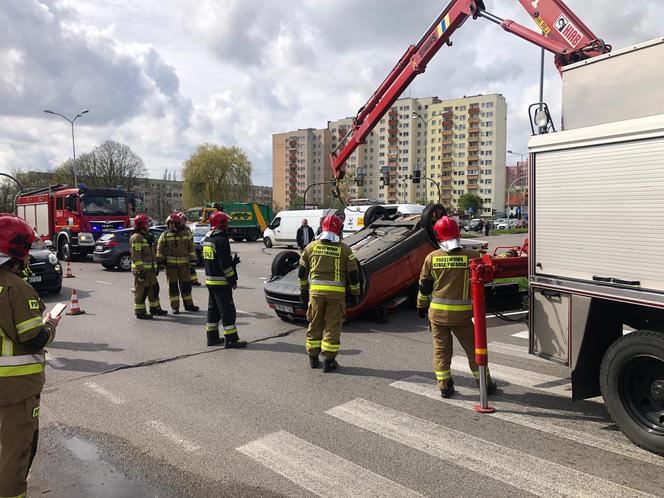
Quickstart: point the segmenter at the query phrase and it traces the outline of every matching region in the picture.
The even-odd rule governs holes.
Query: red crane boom
[[[363,144],[366,138],[380,120],[417,75],[424,72],[428,63],[444,44],[451,44],[450,39],[453,33],[470,17],[483,17],[502,26],[505,30],[555,54],[555,63],[559,69],[565,65],[609,52],[611,47],[595,36],[583,22],[560,0],[518,0],[535,21],[542,33],[535,32],[511,20],[504,20],[486,11],[483,0],[452,0],[438,16],[416,45],[411,45],[368,101],[359,111],[348,134],[340,141],[331,158],[332,173],[335,180],[342,180],[345,175],[345,163],[359,145]]]

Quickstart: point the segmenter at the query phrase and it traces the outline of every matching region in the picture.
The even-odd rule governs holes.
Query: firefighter
[[[155,240],[148,227],[151,220],[146,214],[139,214],[134,219],[134,232],[130,239],[130,246],[132,262],[132,273],[135,279],[134,284],[134,310],[137,319],[150,319],[154,316],[160,316],[168,314],[161,307],[159,298],[158,269],[158,264],[155,252]],[[147,312],[145,302],[147,297],[149,305],[149,313]]]
[[[417,308],[419,317],[427,318],[427,308],[433,343],[433,369],[443,398],[448,398],[454,394],[454,382],[451,376],[451,361],[453,353],[452,333],[454,334],[466,353],[472,374],[479,384],[479,368],[475,362],[474,327],[471,319],[473,315],[470,285],[470,261],[481,256],[479,252],[461,248],[459,224],[445,215],[435,223],[434,229],[440,248],[427,256],[420,274]],[[488,376],[487,383],[489,394],[493,394],[497,386]]]
[[[358,303],[360,290],[357,260],[349,247],[339,240],[343,227],[343,221],[336,214],[323,218],[321,234],[318,239],[310,243],[304,250],[300,258],[298,274],[302,301],[308,304],[307,313],[308,327],[306,335],[306,347],[311,368],[319,368],[319,353],[323,352],[324,362],[324,372],[334,371],[338,366],[336,359],[340,346],[340,337],[345,314],[346,296],[348,292],[348,305],[353,306]]]
[[[157,260],[165,267],[167,280],[169,285],[169,294],[170,304],[174,314],[179,314],[179,296],[181,293],[185,311],[197,312],[200,308],[194,305],[191,293],[190,267],[192,258],[195,262],[195,254],[192,240],[182,229],[183,224],[180,213],[174,212],[166,220],[168,229],[159,238],[157,250]]]
[[[236,324],[236,311],[233,299],[233,290],[237,288],[237,274],[235,266],[240,261],[231,257],[230,245],[226,231],[230,217],[222,211],[216,211],[210,215],[209,220],[212,229],[203,240],[203,258],[205,269],[205,280],[209,295],[206,331],[208,346],[224,344],[226,348],[245,348],[248,342],[239,340]],[[224,337],[220,337],[219,330],[219,323],[220,319],[223,325]]]
[[[30,248],[36,237],[34,230],[22,220],[10,214],[0,214],[0,497],[26,497],[28,473],[37,449],[40,395],[45,381],[45,352],[43,348],[54,340],[59,317],[42,316],[45,307],[35,290],[20,277],[23,268],[27,266]]]
[[[201,283],[199,282],[196,270],[197,264],[197,260],[195,252],[193,258],[190,264],[190,274],[191,282],[192,286],[201,286]],[[186,223],[187,221],[185,213],[178,213],[179,215],[182,226],[182,230],[191,238],[191,246],[194,247],[194,239],[192,230],[188,227]]]

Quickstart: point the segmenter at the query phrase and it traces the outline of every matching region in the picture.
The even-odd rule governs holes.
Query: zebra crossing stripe
[[[572,497],[602,496],[603,498],[622,497],[653,496],[619,484],[510,448],[475,437],[363,399],[359,398],[331,409],[325,413],[350,424],[386,438],[481,475],[488,477],[541,497],[567,496]]]
[[[494,352],[499,354],[504,355],[546,363],[550,363],[550,362],[535,355],[529,354],[526,347],[510,344],[498,342],[489,342],[489,354],[494,353]]]
[[[366,496],[390,498],[411,498],[423,496],[418,493],[325,450],[285,431],[279,431],[237,448],[237,450],[297,484],[321,497],[338,498],[353,496],[361,497]]]
[[[526,331],[522,331],[517,333],[512,334],[512,337],[515,337],[524,339],[528,339],[529,337],[529,333],[526,329]]]
[[[554,422],[558,419],[563,420],[569,417],[569,413],[561,410],[549,409],[539,409],[510,402],[505,398],[493,395],[490,399],[496,406],[497,411],[490,416],[496,418],[533,429],[538,431],[627,457],[661,466],[664,466],[664,459],[637,447],[620,435],[607,434],[595,423],[595,429],[581,430]],[[457,394],[453,397],[446,399],[441,398],[439,388],[432,380],[421,376],[413,376],[400,381],[393,382],[390,386],[433,399],[457,407],[472,411],[479,398],[478,390],[456,385]],[[580,421],[576,421],[576,427],[581,426]]]

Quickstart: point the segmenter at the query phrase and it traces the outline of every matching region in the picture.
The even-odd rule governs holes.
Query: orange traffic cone
[[[82,310],[81,310],[79,306],[78,298],[76,289],[72,289],[72,292],[70,306],[69,311],[65,314],[70,315],[76,315],[83,314],[86,312]]]
[[[75,277],[72,273],[71,264],[69,261],[67,262],[66,271],[64,277],[65,278],[75,278]]]

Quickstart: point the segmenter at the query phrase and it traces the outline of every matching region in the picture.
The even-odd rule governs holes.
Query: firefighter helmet
[[[177,226],[179,223],[179,213],[175,212],[173,212],[168,216],[166,220],[166,224],[173,223]]]
[[[322,224],[322,230],[324,231],[331,232],[339,236],[343,229],[343,222],[341,218],[335,215],[328,215],[323,219]]]
[[[147,229],[149,224],[151,220],[149,216],[145,214],[140,214],[134,217],[134,228],[137,229]]]
[[[34,229],[23,220],[12,214],[1,213],[0,216],[0,264],[3,264],[11,259],[17,259],[23,261],[28,257],[30,248],[36,237]]]
[[[187,223],[187,219],[185,214],[182,212],[178,212],[174,214],[178,215],[177,216],[177,221],[181,227]]]
[[[227,228],[230,218],[225,212],[221,211],[214,211],[209,217],[209,222],[213,230],[214,229],[220,229],[222,230]]]
[[[434,228],[435,233],[437,238],[439,242],[444,242],[450,240],[454,240],[460,238],[460,230],[457,223],[454,219],[444,216],[435,223]]]

